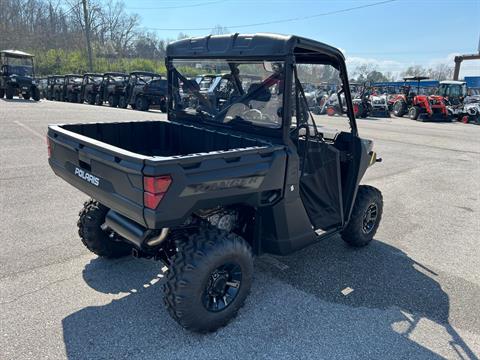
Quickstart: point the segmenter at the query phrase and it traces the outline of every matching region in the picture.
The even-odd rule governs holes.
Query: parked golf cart
[[[393,112],[395,116],[401,117],[408,113],[409,118],[413,120],[425,121],[426,120],[448,120],[448,112],[443,97],[438,95],[420,95],[420,82],[430,78],[421,76],[404,77],[405,84],[402,88],[402,93],[397,95],[392,99],[393,105]],[[417,92],[413,91],[410,86],[405,83],[408,81],[417,81]]]
[[[103,75],[103,79],[101,84],[99,93],[97,94],[96,101],[96,105],[101,105],[107,101],[110,107],[117,107],[121,96],[125,96],[125,89],[127,85],[128,79],[128,74],[117,72],[108,72]]]
[[[62,95],[63,101],[66,101],[74,103],[81,103],[81,88],[83,79],[82,75],[72,74],[68,74],[64,76],[63,93]]]
[[[6,97],[8,99],[13,99],[14,96],[21,96],[27,100],[31,98],[35,101],[40,101],[40,94],[34,76],[35,78],[33,55],[17,50],[2,50],[0,54],[0,98]]]
[[[340,237],[350,246],[363,247],[371,242],[381,221],[383,205],[381,192],[373,186],[359,185],[367,169],[377,162],[372,141],[359,137],[351,100],[344,54],[334,47],[306,38],[273,34],[243,34],[236,34],[182,39],[167,45],[166,56],[168,75],[168,121],[139,121],[116,123],[85,123],[50,125],[48,129],[49,164],[58,176],[93,198],[85,203],[78,222],[79,234],[84,245],[96,255],[107,258],[119,258],[130,254],[163,261],[165,266],[164,302],[172,318],[185,328],[199,332],[213,331],[227,324],[238,313],[251,289],[254,270],[253,256],[265,253],[287,255],[322,240],[335,241]],[[310,113],[298,73],[301,66],[329,67],[341,83],[337,96],[344,96],[346,128],[329,135]],[[229,80],[241,85],[242,74],[261,74],[263,80],[244,89],[231,83],[233,90],[227,103],[213,103],[200,90],[199,83],[187,78],[186,62],[230,68]],[[198,106],[192,107],[180,96],[180,89],[198,100]],[[52,238],[64,241],[62,234],[52,233]],[[140,305],[135,311],[146,311]]]
[[[83,76],[81,88],[80,92],[81,102],[86,102],[91,105],[94,105],[98,94],[99,94],[101,85],[103,80],[103,74],[97,73],[85,73]]]
[[[130,73],[124,96],[120,96],[119,103],[119,107],[126,108],[129,104],[134,109],[142,111],[148,111],[151,106],[158,106],[162,112],[166,112],[167,108],[166,100],[167,86],[167,79],[162,79],[160,75],[152,72],[136,71],[131,73]]]

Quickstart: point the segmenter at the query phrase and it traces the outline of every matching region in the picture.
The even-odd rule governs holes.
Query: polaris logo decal
[[[99,186],[100,180],[99,178],[77,167],[76,167],[74,172],[75,174],[76,175],[86,181],[96,186]]]

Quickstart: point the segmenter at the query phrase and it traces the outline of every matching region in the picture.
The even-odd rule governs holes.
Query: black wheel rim
[[[367,208],[364,214],[362,227],[362,231],[366,234],[368,234],[372,231],[375,226],[377,220],[378,214],[378,208],[377,204],[373,203],[372,202]]]
[[[238,264],[232,263],[227,263],[218,267],[210,274],[202,296],[202,303],[207,310],[211,312],[218,312],[223,310],[229,306],[234,301],[238,294],[241,286],[242,276],[241,268]]]

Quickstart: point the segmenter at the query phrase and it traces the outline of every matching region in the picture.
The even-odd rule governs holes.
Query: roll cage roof
[[[119,76],[128,77],[129,75],[125,73],[117,72],[107,72],[102,75],[104,76]]]
[[[297,62],[319,63],[336,65],[338,59],[345,60],[343,54],[337,49],[328,45],[314,40],[292,35],[284,35],[267,33],[247,34],[242,34],[236,33],[234,34],[209,36],[183,39],[168,44],[166,51],[167,57],[188,59],[191,58],[211,58],[254,59],[259,58],[267,60],[269,58],[276,59],[294,56]]]
[[[134,71],[130,73],[130,75],[147,76],[156,77],[160,77],[161,75],[156,73],[144,71]]]
[[[2,50],[1,52],[0,50],[0,54],[8,57],[27,58],[33,58],[34,56],[34,55],[24,52],[16,50]]]

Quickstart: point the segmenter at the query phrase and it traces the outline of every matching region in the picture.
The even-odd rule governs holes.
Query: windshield
[[[172,63],[172,93],[174,115],[178,118],[194,119],[212,121],[230,125],[238,124],[277,128],[281,127],[282,121],[282,110],[284,79],[284,62],[274,62],[276,63],[252,61],[204,60],[189,61],[175,60]],[[212,73],[189,80],[192,73],[199,70]]]
[[[440,84],[439,89],[439,95],[445,96],[448,97],[460,97],[465,95],[464,92],[464,87],[460,84]]]
[[[25,76],[29,76],[29,77],[33,76],[33,62],[32,58],[24,58],[10,57],[6,57],[6,61],[8,72],[9,74],[14,75]]]

